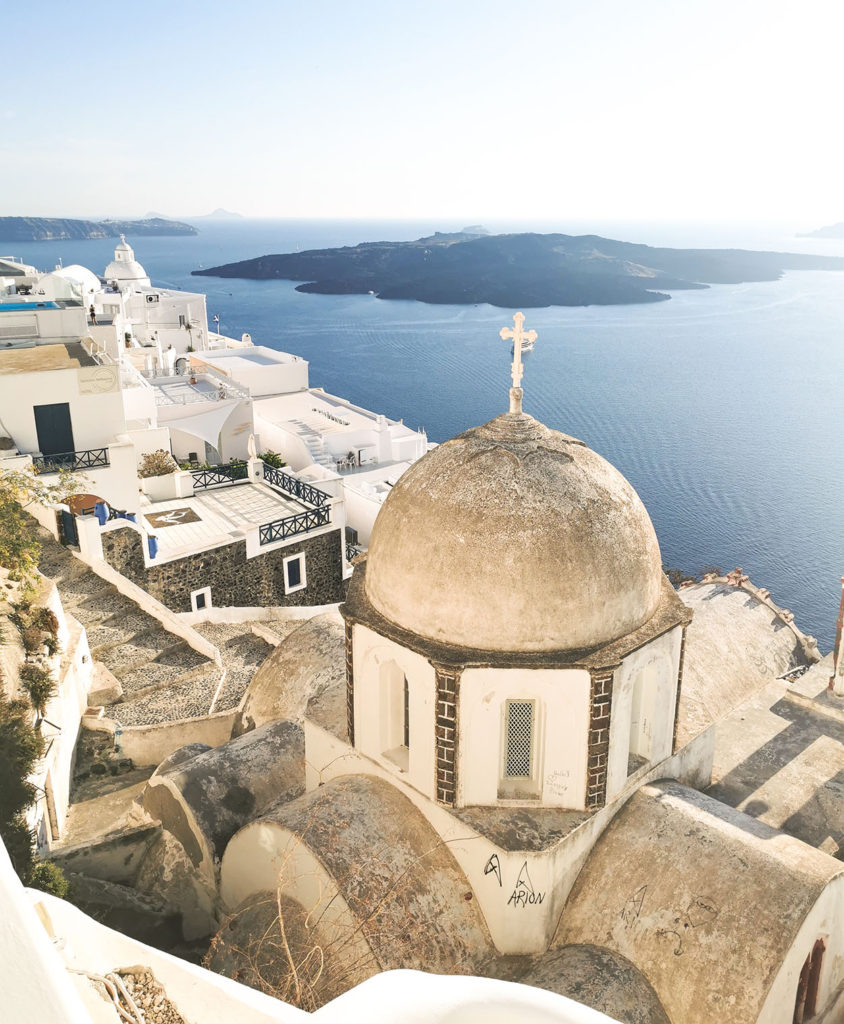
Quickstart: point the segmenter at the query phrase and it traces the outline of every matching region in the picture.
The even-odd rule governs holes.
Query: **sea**
[[[526,326],[539,332],[535,349],[525,357],[524,409],[551,427],[580,438],[614,464],[637,489],[654,522],[665,565],[692,573],[711,565],[727,571],[739,565],[829,651],[832,647],[844,568],[844,272],[788,272],[778,281],[674,291],[669,301],[643,305],[526,309]],[[255,343],[299,354],[309,361],[311,384],[424,430],[438,443],[507,409],[511,350],[498,336],[515,311],[483,305],[457,306],[378,300],[374,295],[329,296],[298,293],[293,282],[230,280],[191,276],[192,270],[265,254],[416,237],[465,226],[454,222],[197,220],[197,236],[128,238],[154,284],[207,293],[208,317],[219,316],[221,332],[236,337],[247,331]],[[562,222],[486,222],[488,231],[559,231],[681,247],[736,247],[844,256],[844,241],[796,237],[807,226]],[[115,240],[0,244],[0,255],[13,255],[44,269],[78,262],[101,274],[112,257]]]

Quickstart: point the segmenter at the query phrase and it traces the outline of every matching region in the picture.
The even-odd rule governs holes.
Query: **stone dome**
[[[496,651],[535,652],[592,648],[622,637],[640,627],[655,613],[660,597],[662,574],[658,542],[647,511],[627,479],[582,442],[546,427],[527,414],[510,412],[454,438],[425,455],[401,477],[383,505],[372,531],[364,587],[370,604],[392,623],[426,638],[467,648]]]

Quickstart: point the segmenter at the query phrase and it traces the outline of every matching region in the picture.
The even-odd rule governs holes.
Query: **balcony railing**
[[[192,471],[193,485],[194,490],[198,490],[242,480],[248,479],[248,465],[244,462],[216,466],[212,468]]]
[[[73,471],[79,471],[98,468],[106,468],[110,465],[108,448],[101,448],[92,450],[76,451],[46,455],[32,455],[32,463],[37,473],[50,472],[56,472],[62,469]]]
[[[272,522],[259,527],[259,545],[264,545],[329,524],[331,512],[330,505],[311,509]]]
[[[327,493],[303,481],[265,463],[263,470],[263,479],[272,486],[316,507],[322,507],[331,498]]]

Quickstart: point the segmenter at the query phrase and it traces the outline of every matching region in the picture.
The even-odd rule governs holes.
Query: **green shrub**
[[[282,468],[287,464],[281,455],[271,450],[265,452],[260,454],[259,458],[268,465],[274,468]]]
[[[43,737],[33,726],[31,708],[25,700],[9,700],[0,689],[0,805],[0,833],[16,871],[21,878],[26,878],[31,862],[34,839],[25,823],[24,814],[35,799],[36,789],[28,780],[43,750]]]
[[[46,705],[56,692],[56,684],[51,672],[40,665],[30,664],[24,664],[20,670],[21,681],[28,695],[33,707],[42,718],[46,709]]]
[[[25,883],[30,887],[50,894],[62,899],[66,898],[70,889],[70,884],[61,867],[52,861],[37,861],[32,865]]]

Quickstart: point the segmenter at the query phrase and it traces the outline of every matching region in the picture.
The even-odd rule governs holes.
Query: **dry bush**
[[[146,478],[168,475],[179,470],[179,466],[170,453],[161,449],[143,455],[138,472],[139,477]]]
[[[470,974],[478,967],[474,957],[458,942],[442,941],[408,911],[420,886],[419,877],[428,873],[427,859],[447,845],[443,840],[407,868],[395,869],[389,848],[361,850],[358,859],[346,865],[344,873],[333,876],[328,893],[321,873],[298,871],[295,865],[297,848],[307,843],[307,826],[287,851],[280,866],[278,890],[255,893],[228,917],[214,938],[203,963],[206,967],[311,1012],[380,971],[404,966],[438,973]],[[308,911],[288,893],[302,890],[319,893],[312,910]]]

